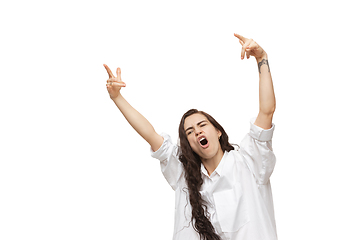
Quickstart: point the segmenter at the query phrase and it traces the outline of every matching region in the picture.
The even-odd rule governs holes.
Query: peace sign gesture
[[[115,77],[108,66],[105,64],[103,64],[103,65],[107,71],[109,76],[109,78],[107,81],[107,85],[106,83],[107,89],[111,99],[113,99],[119,96],[120,94],[120,90],[122,87],[126,87],[126,85],[121,79],[121,69],[119,68],[117,68],[116,72],[117,76]]]
[[[267,56],[266,52],[252,39],[249,39],[242,36],[238,34],[234,33],[234,36],[238,38],[240,43],[242,46],[241,55],[241,59],[245,59],[244,58],[246,52],[247,59],[251,58],[250,57],[250,56],[254,56],[257,60]]]

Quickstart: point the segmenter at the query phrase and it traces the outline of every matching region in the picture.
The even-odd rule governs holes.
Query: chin
[[[215,157],[219,151],[219,149],[205,149],[205,151],[207,150],[211,150],[208,152],[201,152],[201,154],[198,154],[202,160],[204,160],[211,159]]]

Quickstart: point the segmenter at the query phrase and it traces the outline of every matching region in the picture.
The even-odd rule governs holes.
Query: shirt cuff
[[[254,124],[256,117],[250,119],[250,130],[249,135],[255,139],[256,139],[260,141],[269,141],[271,140],[273,136],[273,132],[275,127],[275,125],[273,122],[270,129],[264,129]]]
[[[150,152],[152,157],[157,159],[161,161],[162,161],[166,160],[168,156],[167,155],[167,149],[170,147],[168,146],[173,144],[172,143],[171,139],[169,135],[165,133],[161,133],[160,136],[162,136],[164,138],[163,142],[161,146],[158,150],[154,152],[150,146]]]

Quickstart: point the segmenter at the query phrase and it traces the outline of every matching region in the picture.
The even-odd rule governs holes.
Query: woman
[[[192,109],[185,113],[181,120],[179,127],[180,146],[173,144],[169,136],[165,134],[159,135],[145,118],[126,102],[120,93],[120,89],[126,85],[121,79],[121,72],[119,67],[115,78],[108,66],[104,64],[109,76],[107,83],[107,89],[111,98],[134,129],[150,144],[152,156],[160,160],[162,173],[175,192],[176,203],[175,225],[173,239],[190,240],[194,239],[213,240],[225,239],[238,240],[273,240],[277,238],[271,189],[269,178],[274,168],[275,162],[275,156],[272,150],[272,137],[275,125],[271,123],[275,108],[275,98],[268,60],[266,52],[253,40],[234,33],[242,46],[241,58],[254,56],[258,64],[260,83],[260,109],[257,118],[252,118],[250,122],[250,132],[245,136],[237,150],[228,142],[228,136],[219,123],[207,113]]]

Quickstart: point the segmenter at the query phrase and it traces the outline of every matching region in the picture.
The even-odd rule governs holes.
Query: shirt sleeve
[[[179,147],[177,145],[173,144],[169,135],[164,133],[160,134],[164,139],[163,143],[159,149],[155,152],[150,148],[151,156],[159,160],[162,173],[167,181],[173,189],[174,190],[176,190],[178,183],[178,181],[181,175],[182,171],[182,163],[179,161],[178,156]]]
[[[253,174],[258,184],[263,185],[267,184],[272,173],[276,162],[276,158],[273,152],[272,145],[272,138],[275,126],[276,125],[272,123],[271,129],[264,129],[254,124],[256,118],[251,118],[250,123],[250,129],[249,133],[245,136],[240,145],[240,152],[244,158],[246,163]]]

